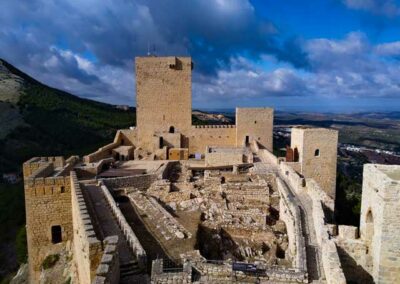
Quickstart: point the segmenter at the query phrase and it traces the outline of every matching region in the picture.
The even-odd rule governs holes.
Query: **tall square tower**
[[[136,77],[136,95],[137,123],[139,146],[144,149],[151,150],[154,141],[152,138],[155,133],[163,132],[176,133],[174,132],[188,133],[190,129],[192,120],[191,107],[191,89],[192,61],[190,57],[135,57]]]
[[[335,199],[336,191],[337,154],[338,136],[338,131],[330,129],[303,127],[292,128],[291,139],[291,147],[294,152],[294,162],[300,162],[300,172],[304,177],[314,179],[331,198]]]

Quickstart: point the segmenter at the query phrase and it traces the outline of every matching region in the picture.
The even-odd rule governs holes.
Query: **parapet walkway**
[[[118,245],[118,249],[120,261],[120,283],[146,283],[146,276],[142,274],[138,267],[138,263],[129,247],[124,235],[110,209],[100,187],[96,185],[87,185],[84,191],[89,202],[89,208],[95,215],[96,220],[95,222],[100,234],[103,239],[109,236],[113,236],[117,235],[119,239]]]
[[[270,163],[261,157],[258,157],[256,152],[253,148],[254,159],[259,161],[255,163],[255,172],[258,174],[269,173],[273,172],[277,174],[283,182],[284,186],[291,192],[298,205],[300,210],[303,233],[306,245],[307,265],[307,269],[309,277],[309,281],[312,283],[325,283],[324,271],[323,270],[321,258],[321,250],[318,245],[314,225],[312,209],[312,201],[306,191],[302,191],[301,193],[297,194],[293,188],[286,181],[284,176],[280,174],[279,168],[275,165]]]

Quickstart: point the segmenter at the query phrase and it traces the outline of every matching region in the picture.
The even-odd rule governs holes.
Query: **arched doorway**
[[[371,209],[369,209],[366,216],[365,232],[365,236],[364,236],[366,241],[370,243],[371,243],[372,239],[373,239],[374,231],[374,223],[373,215]]]
[[[175,133],[175,129],[174,126],[170,126],[169,131],[169,133]]]

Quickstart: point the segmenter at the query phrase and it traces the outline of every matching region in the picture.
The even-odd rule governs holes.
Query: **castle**
[[[191,92],[191,74],[194,65],[189,57],[137,57],[136,65],[137,126],[118,131],[113,142],[84,157],[35,157],[23,164],[25,192],[30,283],[47,283],[57,272],[57,266],[61,266],[60,279],[74,283],[228,283],[240,282],[277,283],[348,283],[400,283],[400,167],[368,164],[364,168],[363,189],[360,228],[333,224],[336,178],[338,132],[331,129],[300,127],[292,128],[291,145],[287,147],[287,157],[276,157],[273,153],[273,110],[269,108],[236,108],[235,125],[192,125]],[[51,270],[53,274],[47,275],[45,263],[51,255],[57,255],[60,259]]]

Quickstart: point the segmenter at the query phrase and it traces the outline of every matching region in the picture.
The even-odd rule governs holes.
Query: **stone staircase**
[[[120,264],[120,284],[137,283],[149,283],[148,278],[148,277],[143,269],[139,267],[139,265],[137,261],[131,261],[129,262]]]

